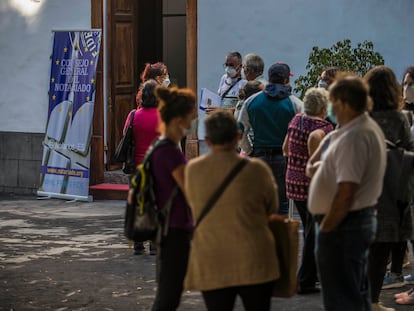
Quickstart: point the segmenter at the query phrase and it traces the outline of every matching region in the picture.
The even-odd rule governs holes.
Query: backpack
[[[141,242],[149,240],[155,240],[159,231],[164,235],[167,234],[169,210],[174,196],[177,191],[177,187],[175,187],[167,202],[166,206],[162,209],[158,209],[154,189],[154,178],[151,172],[150,161],[151,156],[155,149],[170,143],[166,138],[160,140],[156,140],[151,144],[146,153],[142,162],[137,167],[136,171],[131,180],[130,185],[130,194],[132,191],[132,204],[127,203],[125,215],[124,229],[124,233],[127,238],[136,242]]]

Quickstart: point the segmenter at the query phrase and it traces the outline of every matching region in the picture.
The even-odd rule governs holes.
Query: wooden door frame
[[[197,35],[197,0],[187,0],[186,7],[186,52],[187,56],[186,63],[186,85],[195,92],[196,96],[198,94],[197,73],[198,56],[197,51],[198,36]],[[198,142],[197,135],[198,134],[194,133],[187,136],[185,150],[187,159],[191,159],[199,155],[198,148]],[[198,111],[198,100],[197,98],[195,110]]]
[[[105,39],[102,34],[101,40],[100,55],[97,66],[96,75],[95,103],[94,106],[93,124],[91,144],[90,161],[90,179],[89,181],[90,185],[100,184],[104,182],[104,155],[105,151],[104,133],[104,112],[103,83],[104,79],[103,64],[104,53],[103,44],[102,44]],[[91,28],[103,29],[103,0],[91,0]]]
[[[104,152],[107,152],[107,147],[104,140],[104,109],[103,86],[104,77],[103,66],[104,52],[102,43],[101,46],[100,56],[97,68],[96,79],[96,91],[93,122],[93,129],[91,147],[90,184],[92,185],[104,182],[104,173],[105,169],[104,156]],[[193,90],[197,95],[197,43],[198,39],[197,34],[197,0],[186,0],[186,24],[187,30],[186,47],[187,55],[186,64],[187,86]],[[103,29],[104,25],[103,18],[103,8],[104,0],[91,0],[91,28]],[[187,138],[186,147],[186,154],[188,158],[192,158],[198,155],[198,142],[197,137],[194,133]],[[102,36],[102,42],[106,39]]]

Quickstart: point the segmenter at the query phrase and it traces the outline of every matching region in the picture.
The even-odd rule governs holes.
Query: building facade
[[[329,0],[299,0],[283,1],[265,0],[258,2],[246,0],[184,0],[180,1],[168,0],[70,0],[4,0],[0,6],[0,192],[35,193],[39,182],[39,173],[42,157],[42,142],[46,128],[52,30],[81,30],[102,27],[104,36],[100,61],[97,76],[97,91],[92,144],[92,184],[103,182],[103,171],[119,168],[119,164],[113,161],[114,148],[119,140],[125,115],[134,105],[133,100],[138,84],[139,74],[145,62],[165,61],[170,69],[172,81],[181,87],[186,85],[197,91],[202,87],[217,90],[220,77],[224,73],[222,65],[227,51],[238,50],[242,55],[253,52],[262,56],[265,61],[265,72],[272,63],[279,61],[288,63],[296,77],[305,74],[308,58],[313,46],[328,47],[344,39],[350,39],[353,44],[367,40],[374,42],[374,49],[384,57],[385,64],[393,69],[400,79],[405,68],[413,64],[411,28],[407,26],[414,11],[414,2],[409,0],[380,1],[376,0]],[[194,157],[197,153],[197,137],[193,135],[188,138],[188,155]]]

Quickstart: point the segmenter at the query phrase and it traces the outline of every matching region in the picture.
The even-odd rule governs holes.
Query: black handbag
[[[133,125],[134,115],[136,110],[133,110],[130,115],[130,121],[128,126],[121,140],[118,145],[114,155],[117,162],[124,162],[123,169],[122,169],[124,173],[129,174],[133,173],[135,170],[135,163],[134,161],[135,147],[133,129]]]
[[[414,195],[414,152],[406,150],[394,143],[388,140],[385,140],[387,147],[387,164],[384,178],[383,191],[380,200],[385,195],[394,202],[398,202],[406,206],[412,203]]]

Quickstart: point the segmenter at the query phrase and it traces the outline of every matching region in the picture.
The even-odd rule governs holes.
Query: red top
[[[159,136],[159,117],[157,108],[151,108],[141,108],[136,111],[134,115],[133,128],[134,137],[135,145],[135,165],[140,164],[145,154],[147,149],[154,139]],[[124,134],[126,129],[129,125],[130,113],[125,121],[124,130]]]

